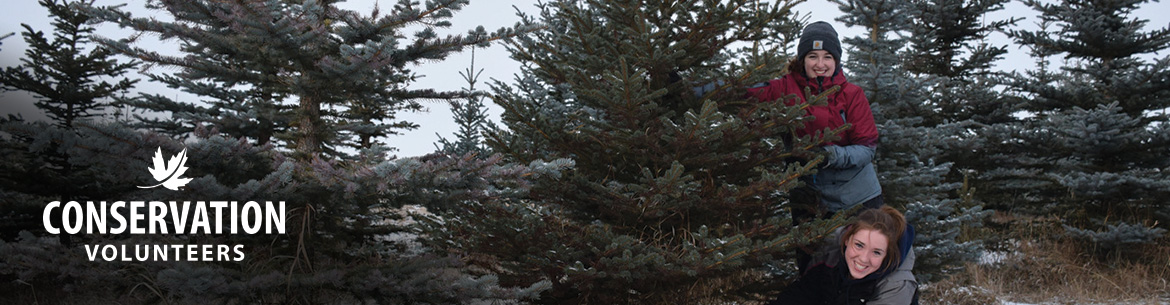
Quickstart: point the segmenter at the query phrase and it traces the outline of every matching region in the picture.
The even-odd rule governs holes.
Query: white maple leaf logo
[[[148,167],[149,171],[155,180],[160,181],[160,183],[152,186],[137,186],[140,188],[152,188],[162,186],[172,190],[179,190],[179,188],[184,186],[192,180],[191,178],[183,178],[181,177],[188,168],[184,165],[187,159],[185,147],[179,154],[175,155],[164,164],[164,157],[160,146],[153,158],[153,167]]]

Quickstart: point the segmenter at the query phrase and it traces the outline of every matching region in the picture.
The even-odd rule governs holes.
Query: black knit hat
[[[841,58],[841,46],[838,38],[837,33],[829,23],[822,21],[818,21],[805,27],[800,37],[797,58],[804,58],[811,50],[824,50],[832,54],[835,61],[840,62]]]

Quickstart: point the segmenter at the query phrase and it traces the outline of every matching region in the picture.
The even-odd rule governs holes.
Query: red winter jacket
[[[798,131],[798,135],[808,135],[824,129],[835,129],[848,122],[853,126],[841,135],[841,139],[832,143],[839,146],[858,145],[877,147],[878,133],[869,103],[862,89],[848,81],[839,67],[831,78],[818,77],[823,81],[811,80],[801,73],[793,70],[782,78],[772,80],[762,85],[747,89],[750,95],[761,101],[772,101],[784,98],[791,94],[795,94],[797,99],[784,100],[785,104],[792,105],[808,101],[804,95],[804,88],[808,87],[814,96],[835,86],[841,86],[840,90],[829,96],[827,106],[813,106],[808,108],[808,114],[816,118],[807,122],[803,130]]]
[[[828,152],[825,166],[809,181],[810,185],[820,193],[822,202],[830,212],[841,210],[877,197],[882,193],[873,162],[878,140],[878,133],[869,103],[862,89],[847,81],[839,65],[832,77],[809,80],[801,71],[791,71],[785,76],[748,89],[750,95],[763,102],[782,101],[790,105],[806,102],[804,87],[809,89],[811,97],[837,86],[841,89],[828,96],[827,106],[810,106],[807,111],[814,119],[806,122],[805,128],[797,132],[801,136],[814,134],[825,129],[835,129],[849,123],[852,127],[839,134],[841,138],[822,147]],[[795,99],[787,98],[795,93]]]

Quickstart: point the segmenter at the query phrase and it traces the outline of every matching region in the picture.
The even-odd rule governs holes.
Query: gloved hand
[[[806,185],[790,189],[788,193],[790,209],[793,217],[793,224],[801,224],[819,218],[825,213],[821,199],[820,192]]]

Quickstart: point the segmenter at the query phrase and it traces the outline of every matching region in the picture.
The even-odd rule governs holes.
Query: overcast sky
[[[427,102],[429,113],[399,114],[400,118],[420,124],[421,128],[388,139],[389,144],[399,149],[398,156],[414,156],[432,152],[440,134],[451,139],[456,129],[446,102]],[[49,33],[53,31],[47,11],[34,0],[6,0],[4,9],[0,11],[0,34],[18,33],[4,40],[0,48],[0,66],[6,67],[18,65],[26,46],[19,33],[23,30],[20,23],[27,23],[35,29]],[[484,25],[489,31],[514,24],[519,21],[515,8],[534,15],[536,0],[474,0],[452,19],[451,33],[464,33],[478,25]],[[470,53],[456,54],[441,62],[426,63],[414,69],[423,76],[414,86],[418,88],[434,88],[438,90],[457,90],[466,85],[459,74],[471,64]],[[484,68],[479,88],[486,88],[486,81],[496,79],[509,83],[519,71],[518,64],[511,60],[502,46],[496,45],[490,48],[476,50],[476,69]],[[797,11],[802,14],[811,14],[810,21],[824,20],[832,23],[842,37],[856,36],[861,33],[861,28],[846,28],[834,19],[841,14],[837,7],[826,0],[811,0],[798,6]],[[0,115],[6,116],[10,113],[20,113],[27,119],[45,118],[33,105],[30,98],[19,92],[0,93]],[[1146,3],[1133,17],[1150,20],[1145,31],[1170,26],[1170,1]],[[1019,3],[1010,3],[1006,10],[987,16],[988,20],[1000,20],[1012,16],[1028,17],[1019,24],[1029,29],[1035,29],[1035,12]],[[1000,69],[1011,70],[1017,67],[1031,68],[1034,61],[1027,57],[1026,50],[1011,47],[1008,59],[999,62]],[[379,2],[384,11],[398,0],[352,0],[342,5],[346,8],[366,12]],[[98,5],[129,3],[127,8],[139,12],[135,16],[143,14],[142,1],[110,0],[97,0]],[[175,92],[160,85],[147,83],[143,80],[131,92]],[[101,26],[98,35],[114,38],[127,37],[130,33],[111,26]],[[1006,38],[996,36],[991,43],[998,45],[1011,44]],[[490,103],[494,120],[499,116],[499,109]],[[170,72],[156,67],[151,73]],[[846,54],[844,60],[848,60],[850,55]]]

